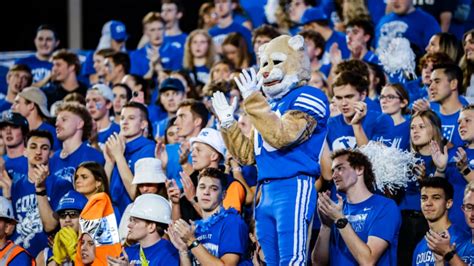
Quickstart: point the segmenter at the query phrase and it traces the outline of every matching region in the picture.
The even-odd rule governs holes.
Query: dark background
[[[68,48],[67,31],[68,27],[67,14],[67,0],[17,0],[4,3],[7,8],[0,9],[0,31],[1,35],[0,48],[1,52],[12,51],[35,50],[33,41],[37,27],[42,24],[52,24],[57,30],[61,43],[60,48]],[[95,49],[99,41],[103,24],[108,21],[113,19],[122,21],[126,25],[129,36],[127,43],[127,47],[130,51],[134,49],[142,35],[142,30],[141,19],[150,11],[160,11],[161,0],[82,0],[82,6],[83,40],[82,49],[91,50]],[[197,27],[199,6],[207,0],[182,0],[184,7],[184,15],[181,21],[181,26],[182,30],[188,33]]]

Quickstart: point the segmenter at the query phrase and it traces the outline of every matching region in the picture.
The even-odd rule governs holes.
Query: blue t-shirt
[[[173,46],[169,43],[163,43],[159,49],[160,58],[163,69],[170,70],[180,70],[182,67],[183,51]],[[130,73],[142,76],[148,72],[149,68],[149,61],[147,57],[147,49],[155,49],[151,47],[149,43],[142,48],[134,51],[130,53],[130,57],[131,65]]]
[[[220,258],[226,254],[230,253],[240,255],[240,261],[244,261],[243,256],[246,252],[248,235],[248,227],[235,209],[231,208],[225,211],[221,206],[221,210],[217,213],[206,219],[195,221],[196,226],[195,237],[206,249],[210,254],[218,258]],[[194,263],[198,265],[196,259],[193,258]]]
[[[468,239],[468,240],[458,244],[456,249],[457,253],[462,260],[469,266],[473,266],[474,264],[474,245],[471,240],[472,239]]]
[[[417,46],[419,51],[423,51],[428,44],[431,37],[435,34],[441,32],[440,26],[434,17],[418,8],[414,11],[405,15],[398,15],[394,13],[391,13],[382,17],[377,26],[375,32],[375,43],[377,48],[387,48],[391,40],[397,37],[404,37],[411,43]]]
[[[412,262],[412,266],[435,266],[435,256],[429,248],[427,242],[424,237],[418,244],[415,249],[413,255]],[[456,225],[452,224],[448,229],[450,236],[450,244],[457,243],[461,243],[467,240],[468,236],[465,232],[458,228]]]
[[[141,136],[136,139],[126,143],[124,155],[126,161],[133,175],[134,174],[135,166],[136,161],[142,158],[154,157],[155,143],[151,140],[147,139]],[[126,190],[121,178],[116,164],[113,169],[112,174],[110,180],[110,193],[113,205],[117,207],[120,213],[116,213],[117,219],[119,222],[122,215],[126,208],[132,201],[132,200]]]
[[[56,132],[56,128],[50,124],[45,122],[42,122],[40,126],[36,129],[39,130],[44,130],[50,132],[53,137],[54,144],[51,146],[53,146],[52,149],[54,151],[60,150],[62,147],[62,142],[58,139],[57,138]]]
[[[227,36],[229,34],[234,32],[238,33],[243,36],[246,41],[248,50],[252,50],[251,34],[250,30],[243,26],[235,22],[232,22],[228,27],[224,28],[219,28],[217,25],[209,29],[209,33],[211,36],[214,42],[214,44],[220,47]]]
[[[393,125],[393,120],[390,116],[386,114],[382,114],[382,116],[388,116],[392,122],[390,126],[391,130],[387,131],[383,134],[377,133],[372,136],[371,140],[379,141],[383,143],[389,147],[393,147],[397,148],[401,150],[406,150],[406,151],[410,150],[410,119],[406,119],[405,121],[398,125]]]
[[[422,83],[421,76],[420,78],[408,82],[403,84],[405,89],[408,93],[409,95],[409,106],[411,107],[413,103],[414,102],[419,99],[428,99],[428,87]]]
[[[31,56],[17,60],[14,64],[25,64],[31,69],[33,78],[33,83],[35,83],[42,80],[47,76],[51,74],[51,71],[53,64],[47,60],[44,61],[37,58],[36,55],[31,55]]]
[[[108,128],[101,130],[98,133],[98,140],[97,138],[100,147],[102,148],[103,145],[105,145],[105,143],[109,137],[110,136],[114,133],[119,133],[120,131],[120,126],[114,122],[111,122],[111,123]]]
[[[367,0],[366,3],[368,9],[370,14],[370,16],[375,26],[385,14],[387,0]]]
[[[163,44],[164,43],[168,43],[176,48],[181,50],[184,55],[184,49],[186,40],[188,35],[185,33],[181,33],[181,34],[170,36],[164,36]]]
[[[252,23],[252,25],[254,29],[260,26],[266,21],[265,16],[261,15],[264,14],[264,7],[267,3],[267,0],[241,0],[239,1],[241,6],[245,11],[248,15]]]
[[[158,242],[151,246],[146,248],[143,248],[143,252],[150,266],[166,266],[179,265],[179,254],[177,249],[172,245],[170,241],[162,238]],[[136,244],[129,247],[126,247],[125,250],[128,256],[130,264],[137,265],[142,265],[140,257],[140,244]]]
[[[357,144],[352,125],[346,123],[342,114],[328,119],[328,129],[327,140],[330,150],[333,151],[340,149],[356,148]],[[375,112],[369,110],[362,121],[362,126],[366,135],[369,140],[373,138],[373,136],[383,136],[388,135],[391,125],[393,125],[393,121],[390,116],[381,116],[379,112]]]
[[[66,180],[72,183],[74,182],[74,176],[76,169],[80,163],[87,161],[93,161],[103,165],[105,164],[105,160],[102,153],[92,147],[88,146],[86,142],[83,142],[76,151],[69,155],[63,159],[60,156],[62,150],[56,151],[53,156],[50,160],[50,164],[51,168],[50,171],[54,177]]]
[[[0,113],[7,110],[10,110],[12,106],[12,103],[9,102],[5,99],[7,98],[4,98],[0,100]]]
[[[166,169],[166,175],[168,179],[174,179],[176,182],[179,188],[182,189],[181,177],[179,173],[183,170],[179,162],[179,155],[180,143],[175,143],[173,144],[167,144],[165,148],[168,156],[168,161]],[[190,153],[188,157],[188,161],[191,165],[192,163],[192,153]]]
[[[12,203],[15,217],[18,221],[16,227],[16,231],[12,237],[12,239],[17,244],[28,250],[34,257],[48,245],[48,236],[43,230],[43,225],[40,216],[35,191],[35,185],[28,180],[27,173],[13,182],[12,187]],[[63,196],[70,190],[74,189],[71,183],[51,175],[46,178],[45,184],[46,186],[46,192],[52,209],[55,210],[62,196]]]
[[[362,61],[373,64],[377,65],[381,65],[381,61],[380,63],[378,56],[373,52],[369,50],[364,56],[362,59]]]
[[[446,115],[442,114],[439,110],[437,111],[434,110],[439,117],[441,121],[442,127],[442,133],[444,138],[445,138],[455,146],[453,147],[459,147],[464,145],[464,141],[461,138],[459,134],[457,121],[459,117],[460,111],[450,115]]]
[[[354,204],[344,201],[343,212],[344,216],[348,219],[351,226],[356,234],[363,242],[367,243],[370,235],[385,240],[388,244],[387,248],[380,257],[376,265],[397,265],[397,251],[399,230],[401,225],[401,216],[396,203],[392,200],[379,195],[374,194],[366,200],[360,203]],[[330,265],[358,265],[354,257],[350,252],[339,231],[335,226],[332,226],[330,241]]]
[[[28,174],[28,162],[27,158],[23,155],[15,158],[10,158],[5,154],[3,157],[5,165],[5,169],[7,172],[10,178],[14,181]]]
[[[320,166],[319,161],[320,153],[327,132],[326,125],[329,114],[329,103],[325,93],[316,88],[309,86],[302,86],[291,90],[283,98],[274,101],[270,103],[273,112],[280,117],[291,111],[298,111],[303,112],[312,117],[316,121],[317,125],[309,138],[304,142],[281,149],[280,150],[273,147],[265,141],[255,128],[255,141],[254,149],[258,170],[258,180],[288,178],[301,175],[316,176],[320,175]],[[275,165],[286,166],[284,167],[275,167]]]
[[[448,166],[445,175],[449,182],[453,185],[454,191],[453,200],[453,204],[449,211],[449,218],[452,223],[457,225],[460,228],[466,231],[470,232],[470,229],[465,220],[464,214],[461,208],[463,203],[464,195],[464,191],[468,183],[466,179],[459,171],[456,166],[456,161],[455,163],[454,156],[456,155],[457,149],[453,148],[448,151]],[[474,169],[474,149],[463,147],[467,155],[468,166],[472,169]]]
[[[342,59],[346,59],[350,57],[350,52],[347,46],[346,37],[344,33],[333,31],[333,32],[326,42],[323,56],[321,60],[321,64],[324,65],[329,64],[331,63],[330,58],[330,49],[333,43],[337,43],[339,48],[341,52]]]
[[[372,111],[373,111],[381,113],[382,111],[380,101],[378,98],[378,96],[376,96],[375,99],[372,99],[368,97],[366,97],[364,101],[367,105],[367,110]]]
[[[399,206],[401,210],[412,210],[421,211],[421,193],[419,181],[415,177],[411,177],[411,178],[407,183],[407,187],[405,188],[405,192]],[[433,176],[436,170],[436,167],[433,162],[431,155],[427,156],[422,155],[418,153],[414,155],[421,159],[425,166],[425,172],[426,176]]]
[[[160,105],[156,104],[155,103],[158,96],[158,94],[154,92],[152,95],[152,100],[150,104],[148,106],[149,119],[152,124],[161,120],[167,117],[169,115],[168,114]]]
[[[153,125],[153,136],[158,137],[164,137],[166,133],[166,130],[169,119],[169,117],[165,117],[165,118],[157,122],[154,122]]]
[[[207,84],[209,80],[210,76],[210,69],[204,65],[200,66],[195,66],[194,69],[190,69],[188,70],[189,72],[192,76],[194,80],[198,83]]]

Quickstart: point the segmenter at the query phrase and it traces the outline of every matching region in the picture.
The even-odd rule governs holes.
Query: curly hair
[[[347,160],[350,166],[354,169],[358,169],[363,168],[364,172],[363,173],[364,178],[364,182],[369,191],[373,192],[375,189],[375,176],[372,168],[372,164],[367,156],[358,150],[346,149],[341,149],[336,151],[331,155],[331,159],[333,160],[336,158],[343,156],[347,156]]]

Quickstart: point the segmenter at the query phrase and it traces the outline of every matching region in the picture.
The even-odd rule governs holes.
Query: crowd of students
[[[143,36],[135,50],[127,46],[127,38],[132,34],[121,21],[114,20],[105,24],[98,47],[81,62],[77,54],[60,48],[60,40],[51,24],[38,27],[34,41],[37,50],[33,56],[17,60],[7,73],[8,90],[0,102],[0,154],[0,265],[283,265],[281,254],[288,255],[294,265],[334,265],[474,265],[474,29],[470,29],[471,1],[356,0],[352,1],[298,0],[273,1],[219,0],[204,3],[199,10],[199,28],[189,33],[182,32],[178,23],[188,11],[184,0],[161,0],[161,12],[150,12],[142,18]],[[263,68],[258,55],[262,45],[283,34],[302,36],[311,67],[310,89],[321,90],[330,105],[327,116],[317,124],[328,132],[325,138],[317,143],[319,158],[310,158],[307,163],[322,173],[314,177],[318,201],[307,213],[316,213],[309,220],[308,248],[294,247],[300,240],[278,247],[278,239],[260,243],[259,238],[268,233],[256,230],[255,206],[269,204],[260,200],[263,186],[273,176],[265,176],[297,165],[244,165],[222,137],[223,125],[212,99],[220,91],[228,102],[235,102],[235,119],[243,136],[253,141],[255,127],[244,110],[245,98],[237,81],[242,70]],[[374,172],[368,157],[356,149],[373,141],[410,153],[419,159],[406,186],[393,193],[376,188]],[[262,148],[280,152],[266,143]],[[305,252],[295,255],[292,249]]]

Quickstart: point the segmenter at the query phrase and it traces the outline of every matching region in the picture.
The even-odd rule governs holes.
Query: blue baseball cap
[[[169,90],[173,90],[181,92],[184,92],[185,90],[183,83],[178,79],[174,78],[166,78],[161,84],[159,88],[159,92],[161,92]]]
[[[126,31],[126,27],[125,24],[119,21],[113,20],[110,25],[110,30],[111,38],[116,41],[121,42],[125,41],[128,37],[128,35]]]
[[[25,136],[28,133],[29,129],[29,125],[27,119],[20,114],[12,111],[13,110],[6,110],[8,111],[4,111],[1,115],[0,122],[0,130],[8,125],[12,125],[16,127],[21,127],[22,131],[22,132]]]
[[[58,213],[64,210],[77,210],[82,211],[82,210],[85,206],[88,200],[85,196],[74,190],[71,190],[63,196],[60,200],[55,212]]]
[[[305,25],[306,24],[316,21],[327,21],[328,19],[327,15],[326,15],[323,10],[324,9],[312,7],[314,8],[309,8],[304,12],[302,17],[301,20],[301,24]]]

